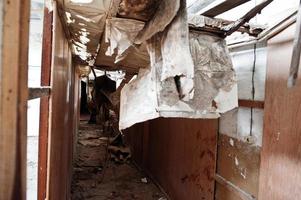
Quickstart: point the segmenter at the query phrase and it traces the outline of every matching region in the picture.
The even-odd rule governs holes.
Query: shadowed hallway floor
[[[78,141],[76,148],[76,158],[74,164],[74,171],[72,185],[72,200],[136,200],[166,200],[165,196],[155,184],[148,178],[146,178],[147,182],[142,181],[146,176],[138,170],[135,166],[130,163],[124,164],[117,164],[106,158],[110,155],[107,152],[107,139],[108,135],[103,132],[101,126],[88,124],[86,121],[82,121],[79,128]]]

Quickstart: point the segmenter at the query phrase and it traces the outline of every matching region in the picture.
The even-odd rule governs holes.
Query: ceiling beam
[[[191,10],[193,14],[198,14],[210,17],[214,17],[227,11],[245,3],[251,0],[206,0],[204,1],[198,1],[188,8],[188,12],[189,11]],[[192,11],[196,11],[197,9],[197,13]]]

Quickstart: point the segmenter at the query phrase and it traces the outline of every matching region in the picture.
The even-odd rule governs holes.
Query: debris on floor
[[[76,153],[73,170],[72,193],[72,200],[135,200],[167,200],[164,194],[146,175],[141,172],[132,164],[127,160],[126,153],[130,156],[129,148],[125,146],[120,146],[119,136],[112,138],[109,134],[102,131],[102,125],[97,125],[89,124],[85,121],[81,121],[78,137],[78,141],[76,145]],[[126,161],[122,162],[121,158],[126,159]]]

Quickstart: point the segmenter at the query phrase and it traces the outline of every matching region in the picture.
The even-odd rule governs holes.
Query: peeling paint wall
[[[230,50],[231,51],[232,61],[237,75],[238,81],[238,95],[239,99],[248,100],[253,100],[262,101],[264,100],[265,88],[266,64],[267,50],[265,47],[266,44],[264,43],[258,43],[254,45],[250,45]]]
[[[263,127],[263,109],[244,107],[240,107],[221,115],[219,122],[219,133],[218,150],[217,173],[244,191],[256,197],[258,196],[259,173],[260,161],[260,155],[262,143]],[[240,100],[260,101],[264,101],[265,93],[266,68],[267,56],[267,52],[266,43],[264,42],[255,45],[243,46],[235,49],[231,49],[231,55],[235,71],[236,71],[238,82],[238,96]],[[215,196],[217,200],[227,200],[240,199],[240,198],[220,184],[217,184]]]

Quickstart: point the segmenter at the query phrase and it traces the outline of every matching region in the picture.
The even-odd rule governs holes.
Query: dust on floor
[[[124,164],[116,164],[108,158],[109,154],[107,152],[107,139],[109,136],[103,132],[101,126],[88,124],[86,121],[81,121],[79,129],[78,140],[76,147],[76,157],[74,163],[74,171],[72,185],[72,200],[165,200],[167,199],[157,186],[148,178],[134,166],[130,163]]]

